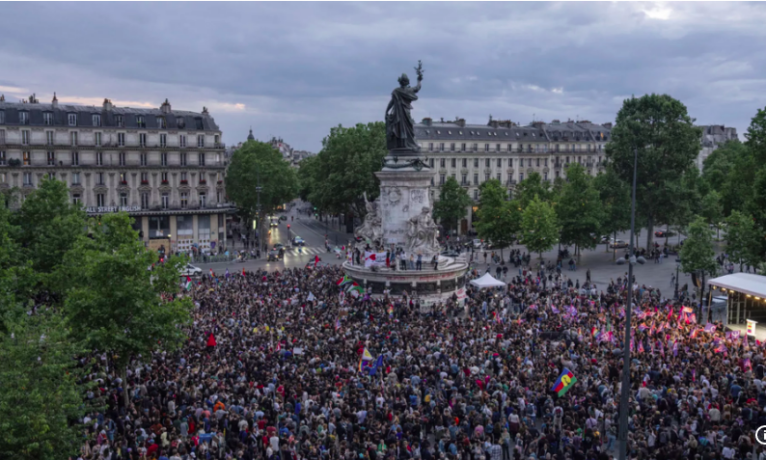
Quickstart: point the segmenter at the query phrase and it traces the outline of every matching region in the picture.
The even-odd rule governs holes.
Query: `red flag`
[[[319,261],[319,259],[318,255],[315,255],[314,267],[315,269]]]
[[[242,276],[244,277],[246,276],[245,274],[245,270],[243,266],[242,272]]]

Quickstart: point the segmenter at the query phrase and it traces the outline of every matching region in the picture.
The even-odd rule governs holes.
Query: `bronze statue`
[[[416,69],[418,85],[413,88],[409,86],[410,81],[405,73],[398,79],[400,87],[393,90],[391,100],[386,109],[386,124],[387,148],[391,151],[400,155],[410,152],[415,153],[419,151],[419,147],[415,139],[414,123],[410,113],[412,109],[411,103],[419,98],[417,94],[421,88],[423,77],[422,64],[420,60]]]

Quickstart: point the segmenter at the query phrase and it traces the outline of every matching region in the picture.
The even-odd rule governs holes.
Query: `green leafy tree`
[[[627,184],[632,183],[634,156],[634,148],[638,150],[637,189],[637,212],[648,227],[647,248],[651,248],[655,224],[671,222],[680,205],[671,193],[671,184],[678,182],[691,167],[700,150],[701,129],[693,125],[693,119],[688,115],[686,107],[679,101],[667,95],[652,94],[625,100],[617,116],[615,125],[611,132],[612,139],[606,145],[606,159],[619,177]]]
[[[441,222],[447,231],[458,228],[459,221],[465,217],[467,213],[467,208],[471,205],[472,201],[467,192],[464,188],[460,186],[455,178],[451,176],[446,179],[445,184],[441,186],[439,200],[434,203],[433,210],[433,217]]]
[[[529,251],[538,253],[542,262],[542,253],[551,249],[557,244],[560,230],[554,208],[548,203],[536,196],[522,212],[521,229],[521,244],[525,245]]]
[[[536,172],[531,172],[527,178],[520,182],[515,188],[513,196],[519,203],[523,210],[532,202],[537,195],[542,201],[550,201],[553,196],[553,193],[548,182],[543,181],[542,176]]]
[[[757,238],[757,250],[758,254],[763,255],[766,251],[766,168],[762,168],[756,174],[754,182],[751,187],[752,193],[750,201],[745,205],[745,211],[753,217],[754,221]]]
[[[738,262],[740,266],[740,272],[742,269],[742,265],[746,263],[757,267],[760,261],[759,252],[760,248],[759,244],[758,237],[753,218],[749,215],[744,214],[738,211],[733,211],[731,215],[726,219],[727,228],[725,237],[726,245],[726,251],[731,259]]]
[[[766,163],[766,109],[759,109],[755,116],[751,119],[751,123],[745,135],[747,148],[750,148],[759,165]]]
[[[519,218],[518,203],[507,201],[507,191],[496,178],[483,183],[480,187],[480,198],[477,212],[479,219],[475,224],[478,236],[485,241],[491,241],[494,246],[501,248],[501,258],[504,248],[511,245],[514,240],[514,234],[519,228]]]
[[[686,273],[700,273],[702,276],[715,274],[717,268],[715,260],[715,252],[713,246],[712,233],[703,217],[698,216],[689,226],[688,234],[680,253],[682,270]],[[702,298],[702,292],[700,291],[699,297]],[[704,288],[704,281],[702,285]]]
[[[311,156],[302,160],[299,164],[299,168],[297,173],[299,186],[298,195],[301,200],[308,202],[310,201],[310,193],[318,187],[314,179],[318,176],[316,171],[319,160],[317,156]]]
[[[631,204],[630,189],[627,184],[618,177],[609,166],[605,172],[600,173],[594,178],[593,183],[594,187],[598,192],[603,208],[603,217],[601,225],[601,233],[604,235],[612,235],[616,240],[616,233],[630,228],[630,208]],[[609,246],[607,242],[607,251]]]
[[[89,410],[96,408],[97,400],[86,401],[83,394],[88,388],[78,383],[86,369],[79,366],[74,357],[84,354],[85,350],[70,339],[60,317],[50,311],[24,319],[12,327],[12,332],[0,333],[0,410],[4,410],[0,422],[0,449],[6,457],[22,460],[58,460],[78,453],[82,442],[82,427],[77,422]]]
[[[720,224],[723,218],[723,209],[721,196],[716,190],[712,190],[705,195],[704,195],[700,204],[702,218],[703,216],[708,224],[713,226],[720,232]]]
[[[54,275],[55,268],[61,265],[65,255],[74,245],[78,238],[84,234],[86,217],[84,211],[72,204],[66,183],[56,180],[43,179],[38,187],[24,201],[19,211],[12,214],[12,222],[16,231],[14,238],[21,247],[22,258],[28,260],[45,288],[55,294],[59,293],[65,289],[66,281]]]
[[[267,228],[266,217],[274,212],[276,208],[293,199],[297,196],[299,191],[298,180],[295,170],[271,144],[257,141],[248,141],[235,151],[227,171],[226,190],[229,197],[237,206],[247,222],[257,217],[261,245],[266,243]],[[257,188],[259,183],[261,187],[260,198]]]
[[[332,128],[329,135],[323,139],[323,148],[316,157],[316,164],[313,170],[312,188],[307,195],[310,202],[324,211],[332,213],[352,213],[357,216],[364,216],[366,210],[363,196],[366,192],[368,200],[374,200],[379,194],[379,181],[374,173],[381,170],[383,160],[387,154],[385,126],[383,122],[367,123],[348,128],[340,126]]]
[[[599,240],[604,213],[599,193],[593,185],[593,180],[586,172],[583,166],[578,163],[572,163],[567,167],[566,174],[568,182],[562,188],[559,196],[556,200],[555,210],[561,231],[560,242],[566,245],[575,244],[575,254],[579,255],[579,248],[594,248]]]
[[[36,277],[30,263],[23,258],[20,245],[11,237],[18,232],[12,225],[10,221],[11,217],[10,211],[0,202],[0,333],[8,332],[8,325],[24,317],[25,309],[24,307],[32,296],[36,282]]]
[[[140,242],[135,231],[130,228],[130,218],[124,213],[105,215],[89,222],[90,237],[81,237],[67,256],[68,268],[78,275],[71,278],[72,286],[67,293],[65,304],[66,319],[75,339],[81,341],[88,349],[103,350],[112,353],[115,368],[120,370],[124,380],[126,368],[131,358],[141,354],[145,356],[160,347],[164,350],[171,351],[179,347],[186,338],[182,326],[190,321],[191,302],[189,298],[166,299],[168,295],[175,294],[179,289],[180,272],[187,260],[182,257],[171,257],[165,264],[157,264],[153,270],[148,270],[157,257]]]

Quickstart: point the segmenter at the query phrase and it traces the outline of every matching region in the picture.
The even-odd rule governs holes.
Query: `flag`
[[[643,323],[638,326],[639,331],[643,332],[644,331],[648,329],[648,328],[645,323]]]
[[[341,325],[340,319],[338,317],[335,322],[335,330],[336,330],[340,329]]]
[[[699,331],[699,329],[695,328],[692,332],[690,337],[693,339],[696,338]]]
[[[393,318],[394,314],[394,310],[393,305],[390,304],[388,307],[388,313],[389,317]]]
[[[187,291],[192,289],[192,284],[191,280],[189,276],[187,276],[186,286],[185,284],[185,286]]]
[[[245,268],[243,266],[242,273],[242,277],[245,277],[246,276],[245,272]]]
[[[559,397],[561,397],[577,382],[576,378],[570,370],[564,367],[562,374],[558,378],[551,389],[551,391],[556,392]]]
[[[374,359],[373,357],[366,347],[365,347],[362,354],[362,358],[360,358],[364,361],[371,361]]]
[[[336,282],[336,285],[341,286],[343,286],[347,284],[352,282],[352,280],[348,275],[344,275],[343,278]]]
[[[370,368],[369,373],[369,375],[373,376],[376,375],[378,369],[382,367],[383,367],[383,355],[381,354]]]
[[[318,255],[315,255],[314,267],[315,269],[319,261],[319,259]]]
[[[306,300],[309,302],[311,302],[316,301],[316,297],[312,294],[314,293],[309,292],[309,295]]]
[[[710,333],[714,333],[716,329],[716,325],[712,323],[707,323],[704,329],[705,332]]]
[[[214,278],[215,276],[214,272],[213,272],[212,268],[208,271],[210,271],[210,276]]]
[[[364,289],[360,286],[358,284],[354,283],[354,284],[349,291],[354,297],[358,297],[359,295],[364,293]]]

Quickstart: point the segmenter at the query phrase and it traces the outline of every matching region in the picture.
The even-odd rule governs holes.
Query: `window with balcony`
[[[511,173],[507,173],[507,184],[510,185],[512,184],[513,178],[513,174]]]
[[[50,151],[48,152],[47,153],[47,164],[50,166],[54,166],[55,164],[55,153]]]
[[[475,157],[473,164],[474,162],[473,166],[474,168],[478,168],[479,166],[479,160],[476,158]]]
[[[433,168],[434,166],[434,160],[433,158],[429,158],[428,161],[429,163],[429,167]]]
[[[224,196],[222,191],[220,190],[218,190],[216,196],[217,203],[223,203]]]
[[[439,150],[443,152],[444,150],[445,152],[445,145],[444,143],[440,143]]]
[[[559,178],[560,177],[560,173],[559,171],[555,171],[555,178]]]
[[[31,155],[29,151],[26,151],[22,153],[23,166],[27,166],[31,165]]]
[[[149,197],[150,197],[149,193],[145,192],[144,192],[142,193],[141,194],[141,209],[145,210],[150,208],[149,207],[149,203],[150,203]]]
[[[524,160],[525,159],[521,158],[519,160],[519,167],[522,168],[524,167]]]
[[[182,184],[184,184],[188,183],[187,171],[186,173],[185,171],[180,173],[180,180]]]
[[[462,143],[461,146],[461,151],[466,151],[466,143]]]
[[[484,151],[487,152],[489,151],[489,146],[491,146],[487,143],[485,143],[484,147]]]
[[[199,204],[200,208],[204,208],[207,206],[206,199],[206,195],[204,192],[200,192],[199,195]]]
[[[23,185],[30,186],[32,185],[32,173],[26,172],[23,175]]]
[[[479,198],[479,193],[478,189],[474,189],[473,194],[473,198],[474,200],[478,200]]]
[[[0,151],[0,166],[4,166],[7,164],[6,153],[5,151]]]
[[[160,134],[160,147],[164,148],[167,147],[167,135],[165,134]]]
[[[201,148],[205,147],[205,136],[203,135],[198,135],[197,138],[197,145],[200,149]]]
[[[472,147],[473,152],[478,151],[478,144],[476,143],[474,143]]]
[[[181,147],[185,147],[187,146],[186,137],[185,135],[179,135],[179,146]]]
[[[548,160],[546,157],[544,160],[544,166],[547,167],[548,167]]]
[[[54,120],[52,112],[45,112],[44,111],[43,116],[44,125],[51,126],[53,125],[53,120]]]
[[[102,144],[102,133],[98,132],[96,133],[94,133],[94,145],[97,146],[101,146]]]
[[[103,166],[103,152],[96,152],[96,158],[95,156],[96,165],[99,166]]]
[[[147,145],[147,134],[145,133],[140,133],[139,136],[139,146],[142,147],[146,147]]]
[[[485,172],[484,177],[484,182],[485,182],[490,180],[490,173]]]
[[[31,134],[29,130],[23,130],[21,131],[22,137],[22,145],[30,145]]]
[[[125,166],[126,164],[126,156],[125,152],[119,152],[118,156],[119,166]]]
[[[72,204],[76,206],[77,206],[81,204],[81,195],[79,194],[72,194]]]
[[[456,167],[456,158],[452,158],[451,161],[451,167],[454,168]]]
[[[485,166],[486,168],[490,168],[491,166],[491,161],[488,157],[486,160],[485,158]]]
[[[536,161],[536,166],[539,167],[540,167],[540,158],[537,158]]]
[[[137,127],[141,128],[145,128],[146,127],[144,117],[140,115],[137,115],[136,118],[136,123]]]
[[[465,168],[467,167],[467,159],[465,158],[463,158],[461,162],[462,163],[462,167]]]
[[[508,167],[511,168],[513,167],[513,158],[509,158],[508,161]]]
[[[119,180],[121,185],[127,185],[128,181],[128,176],[126,172],[120,172],[119,175]]]
[[[168,154],[166,153],[161,153],[161,166],[167,166],[168,164]]]
[[[198,156],[198,165],[200,166],[204,166],[205,164],[205,154],[203,153],[199,153]]]
[[[468,174],[464,173],[461,176],[461,185],[465,186],[468,185]]]
[[[499,157],[496,161],[496,167],[498,168],[502,167],[502,159],[500,158]]]
[[[96,185],[104,186],[105,184],[104,177],[104,173],[98,172],[100,173],[97,173],[95,178],[96,180]]]
[[[149,180],[148,179],[148,173],[146,172],[142,172],[140,176],[141,178],[141,183],[145,185],[148,184]]]
[[[454,153],[455,149],[455,143],[451,143],[450,146],[450,151],[453,151]]]
[[[25,111],[21,111],[20,113],[19,111],[19,121],[21,125],[28,125],[29,123],[29,113]]]
[[[168,182],[168,173],[166,172],[161,172],[161,181],[163,184],[167,184]]]
[[[96,195],[96,201],[97,207],[105,207],[106,203],[105,196],[105,194],[99,193],[97,194]]]
[[[568,156],[565,158],[566,164],[569,164],[570,162],[570,157]]]
[[[187,153],[183,152],[181,153],[180,154],[180,165],[182,166],[186,166],[187,164]]]
[[[117,136],[117,142],[118,146],[125,146],[125,133],[118,133]]]
[[[523,181],[524,179],[524,173],[520,173],[519,176],[519,181]]]
[[[198,180],[198,185],[203,186],[201,185],[206,185],[206,177],[204,174],[200,174]]]
[[[442,186],[445,184],[445,174],[440,174],[440,176],[439,185]]]
[[[440,160],[440,167],[443,168],[446,166],[446,159],[442,158]]]
[[[124,192],[120,193],[120,206],[125,207],[129,206],[128,205],[128,194]]]
[[[5,144],[5,140],[6,136],[5,135],[5,131],[4,129],[0,129],[0,145],[4,145]]]
[[[81,184],[80,179],[80,173],[78,172],[74,172],[71,176],[71,180],[72,186],[77,186]]]
[[[71,126],[77,126],[77,114],[71,113],[69,113],[67,118],[68,120],[68,125]]]
[[[473,178],[473,185],[479,185],[479,177],[478,173],[474,173]]]
[[[148,154],[146,153],[141,153],[140,156],[140,165],[143,166],[147,166],[148,164]]]
[[[428,146],[429,151],[433,151],[433,143],[429,143],[429,148]]]
[[[78,144],[78,133],[76,132],[71,132],[70,135],[70,145],[73,146],[77,146]]]
[[[161,195],[161,199],[162,209],[168,209],[169,207],[169,195],[168,193],[164,193]]]
[[[543,180],[547,181],[548,179],[548,174],[549,173],[545,172],[543,174]]]
[[[101,115],[97,114],[92,114],[92,125],[95,127],[100,127],[101,125]]]
[[[184,192],[181,192],[180,195],[180,205],[182,209],[187,208],[188,202],[188,193]]]

